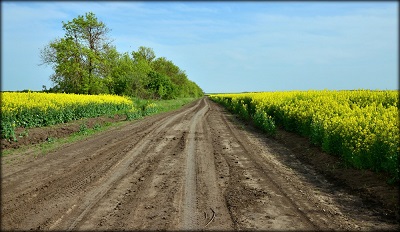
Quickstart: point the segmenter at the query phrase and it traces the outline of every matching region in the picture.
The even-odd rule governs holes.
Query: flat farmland
[[[230,230],[313,230],[398,230],[398,188],[387,184],[377,176],[366,171],[360,171],[355,174],[343,167],[329,168],[337,160],[332,160],[317,148],[310,145],[302,137],[283,131],[278,133],[278,138],[270,139],[251,126],[239,120],[222,107],[205,97],[174,111],[150,116],[73,143],[66,144],[43,156],[35,157],[27,153],[2,157],[2,195],[1,224],[2,230]]]

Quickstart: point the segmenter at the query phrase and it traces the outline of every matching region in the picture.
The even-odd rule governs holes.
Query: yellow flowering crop
[[[131,100],[125,97],[110,95],[84,95],[74,94],[52,93],[46,93],[30,92],[26,93],[8,92],[3,92],[1,98],[1,130],[3,138],[15,137],[14,130],[17,127],[38,127],[62,123],[86,117],[95,117],[110,114],[114,114],[123,110],[135,110]]]
[[[379,91],[365,90],[343,91],[299,91],[227,94],[210,95],[211,99],[224,105],[229,109],[243,117],[255,120],[260,117],[258,112],[263,112],[271,118],[275,124],[282,127],[286,130],[296,132],[309,138],[311,142],[322,147],[327,152],[341,156],[345,162],[358,168],[364,168],[391,173],[395,179],[399,180],[399,169],[398,165],[399,153],[399,98],[398,91]]]

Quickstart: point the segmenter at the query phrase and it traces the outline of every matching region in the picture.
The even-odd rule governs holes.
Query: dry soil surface
[[[293,146],[281,142],[277,139],[269,139],[241,123],[233,116],[207,98],[203,98],[176,111],[152,116],[128,124],[122,128],[115,128],[81,141],[65,145],[44,156],[34,157],[28,153],[2,157],[2,185],[1,230],[236,230],[352,230],[399,230],[395,209],[367,200],[350,190],[346,184],[339,184],[319,171],[309,162],[299,159]]]

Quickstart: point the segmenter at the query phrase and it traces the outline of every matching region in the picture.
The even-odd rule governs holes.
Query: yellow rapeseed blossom
[[[86,95],[58,93],[46,93],[30,92],[26,93],[16,92],[3,92],[1,102],[1,132],[3,138],[15,137],[14,130],[17,127],[35,127],[51,125],[70,121],[86,117],[96,117],[102,115],[113,114],[120,111],[127,110],[135,110],[131,100],[125,97],[112,95]]]
[[[211,99],[224,105],[229,109],[238,114],[248,114],[254,121],[254,114],[259,111],[263,111],[273,118],[276,124],[287,130],[296,132],[308,137],[315,144],[320,146],[326,151],[333,154],[341,155],[345,161],[359,168],[369,168],[377,171],[382,170],[389,172],[399,179],[398,161],[399,153],[399,103],[398,91],[382,91],[364,90],[342,91],[330,91],[326,90],[320,91],[311,90],[307,91],[268,92],[256,93],[226,94],[210,95]]]

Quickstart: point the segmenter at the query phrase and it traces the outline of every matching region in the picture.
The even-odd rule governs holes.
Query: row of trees
[[[196,83],[189,80],[185,72],[165,57],[157,58],[152,48],[140,46],[137,51],[119,53],[108,37],[109,30],[104,23],[98,20],[94,13],[89,12],[68,22],[63,22],[64,37],[53,40],[41,50],[41,59],[43,64],[52,66],[54,73],[50,78],[54,85],[49,91],[86,94],[100,94],[105,93],[134,96],[142,98],[169,99],[184,97],[198,97],[204,94],[202,90]]]

